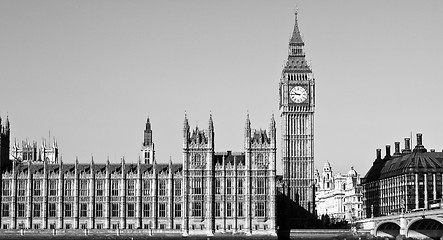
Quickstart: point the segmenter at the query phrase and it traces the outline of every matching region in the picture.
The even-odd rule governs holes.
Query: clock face
[[[307,98],[307,93],[306,89],[300,86],[295,86],[295,87],[291,89],[289,95],[291,100],[296,103],[300,103],[304,102]]]

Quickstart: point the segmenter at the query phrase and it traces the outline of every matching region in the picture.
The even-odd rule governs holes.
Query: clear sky
[[[147,115],[151,120],[158,162],[166,163],[170,158],[177,163],[182,162],[182,129],[185,110],[192,127],[207,128],[210,112],[214,119],[216,151],[243,151],[244,124],[248,110],[253,128],[268,128],[271,114],[275,114],[278,126],[280,122],[278,103],[278,85],[283,64],[287,57],[288,42],[293,28],[295,6],[299,8],[299,24],[306,46],[307,59],[311,61],[316,80],[315,147],[315,164],[320,170],[326,161],[331,162],[334,172],[347,172],[351,165],[364,176],[375,158],[375,150],[399,140],[404,148],[404,138],[421,131],[425,147],[443,151],[443,26],[443,1],[152,1],[1,1],[0,7],[0,116],[9,115],[12,127],[12,139],[40,141],[50,135],[57,138],[64,162],[73,162],[77,155],[80,162],[89,162],[93,155],[96,162],[105,162],[108,155],[111,162],[119,162],[123,155],[127,162],[137,162]],[[280,148],[277,166],[281,174]]]

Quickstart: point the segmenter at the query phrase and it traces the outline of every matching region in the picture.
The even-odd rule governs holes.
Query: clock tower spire
[[[314,118],[315,96],[315,82],[311,68],[305,58],[304,46],[304,42],[301,36],[298,24],[298,13],[295,11],[295,22],[292,36],[289,42],[288,51],[288,57],[283,69],[279,85],[281,125],[282,156],[283,170],[284,192],[290,200],[288,203],[291,209],[289,217],[295,222],[299,219],[308,217],[304,213],[309,213],[314,214],[314,191],[313,187],[314,175]]]

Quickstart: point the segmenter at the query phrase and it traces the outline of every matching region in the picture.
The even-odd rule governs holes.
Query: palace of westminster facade
[[[207,129],[191,128],[185,115],[183,127],[183,163],[158,164],[155,158],[151,124],[147,119],[141,157],[137,164],[127,164],[123,158],[120,163],[95,163],[93,159],[89,164],[65,163],[58,157],[57,143],[49,144],[43,143],[40,148],[34,143],[14,143],[10,150],[10,124],[8,118],[3,124],[0,118],[1,139],[0,144],[1,179],[0,203],[1,207],[0,229],[159,229],[179,231],[185,234],[224,232],[243,232],[247,234],[266,233],[275,234],[278,225],[281,229],[286,223],[306,223],[308,215],[314,215],[314,120],[314,78],[310,67],[305,59],[304,44],[298,26],[296,13],[294,28],[289,44],[288,58],[282,72],[279,90],[283,176],[276,176],[276,123],[272,115],[268,130],[254,130],[247,115],[244,131],[244,152],[215,152],[213,118],[209,117]]]

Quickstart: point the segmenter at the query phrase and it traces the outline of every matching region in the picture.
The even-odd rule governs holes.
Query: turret
[[[208,128],[208,142],[212,147],[214,144],[214,128],[213,123],[212,114],[210,114]]]
[[[7,117],[5,122],[3,126],[2,124],[2,120],[0,117],[0,174],[4,166],[9,165],[10,149],[10,127],[9,118]]]
[[[78,163],[78,158],[76,155],[75,166],[74,164],[75,169],[74,167],[75,177],[78,178],[78,167],[79,161]],[[46,166],[46,161],[44,163]]]
[[[304,53],[303,49],[304,43],[302,39],[300,31],[298,25],[298,21],[297,17],[298,13],[296,10],[295,15],[295,22],[293,31],[289,44],[289,56],[300,56],[304,57]]]
[[[141,150],[142,158],[144,159],[144,163],[147,164],[152,164],[153,160],[154,162],[155,155],[154,157],[155,152],[154,149],[154,145],[152,137],[152,132],[151,125],[149,117],[148,116],[144,132],[144,139]]]
[[[184,119],[183,136],[183,148],[187,148],[188,146],[189,139],[189,135],[190,127],[188,121],[187,114],[185,113]]]
[[[94,165],[95,165],[94,162],[93,156],[91,156],[91,161],[90,166],[91,170],[91,174],[94,175],[95,173],[94,168],[95,170]]]
[[[271,141],[271,146],[272,148],[276,148],[276,125],[274,117],[274,114],[272,114],[270,122],[269,131],[269,137]]]
[[[249,112],[246,117],[245,130],[245,146],[244,144],[245,149],[249,149],[251,146],[251,123],[249,117]]]
[[[148,146],[148,145],[152,144],[152,134],[151,125],[149,117],[147,119],[146,126],[144,132],[144,140],[143,144],[144,146]]]

